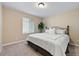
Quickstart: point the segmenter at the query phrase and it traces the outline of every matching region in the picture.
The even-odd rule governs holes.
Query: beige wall
[[[24,17],[24,16],[33,20],[36,26],[36,31],[38,31],[37,26],[40,21],[41,21],[40,18],[32,15],[30,15],[26,13],[21,12],[16,10],[4,7],[3,8],[3,41],[2,39],[3,44],[9,43],[17,41],[23,40],[24,36],[22,33],[22,17]]]
[[[2,40],[2,6],[0,2],[0,44]]]
[[[0,2],[0,53],[2,50],[2,6]]]
[[[57,26],[66,27],[68,24],[70,27],[70,35],[73,43],[78,44],[79,44],[79,9],[73,9],[75,10],[68,11],[64,13],[59,14],[55,16],[51,16],[47,18],[46,18],[43,20],[48,27]]]

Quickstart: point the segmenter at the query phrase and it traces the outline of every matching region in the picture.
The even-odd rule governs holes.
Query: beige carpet
[[[79,47],[73,46],[69,46],[69,51],[70,51],[68,55],[71,56],[79,56]]]
[[[28,45],[26,42],[22,42],[17,44],[11,45],[4,47],[3,48],[2,53],[1,51],[0,56],[42,56],[42,55],[34,50],[29,46]],[[67,55],[70,56],[79,56],[79,47],[70,46],[69,51],[71,52]]]
[[[41,56],[41,54],[40,54],[34,50],[29,46],[28,45],[26,42],[22,42],[17,44],[11,45],[4,47],[3,48],[2,52],[0,54],[2,56]]]

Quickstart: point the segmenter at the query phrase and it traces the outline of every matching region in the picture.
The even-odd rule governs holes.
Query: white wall
[[[0,51],[1,53],[1,49],[2,45],[1,47],[2,39],[2,6],[0,2]]]

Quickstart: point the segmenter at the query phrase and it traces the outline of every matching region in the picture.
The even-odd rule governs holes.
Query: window
[[[24,17],[22,18],[23,24],[23,34],[26,33],[33,33],[34,31],[34,25],[33,21],[28,18]]]

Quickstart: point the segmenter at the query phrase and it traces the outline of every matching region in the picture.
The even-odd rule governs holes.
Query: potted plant
[[[43,32],[44,28],[44,23],[42,22],[41,21],[39,25],[38,23],[38,28],[40,32]]]

